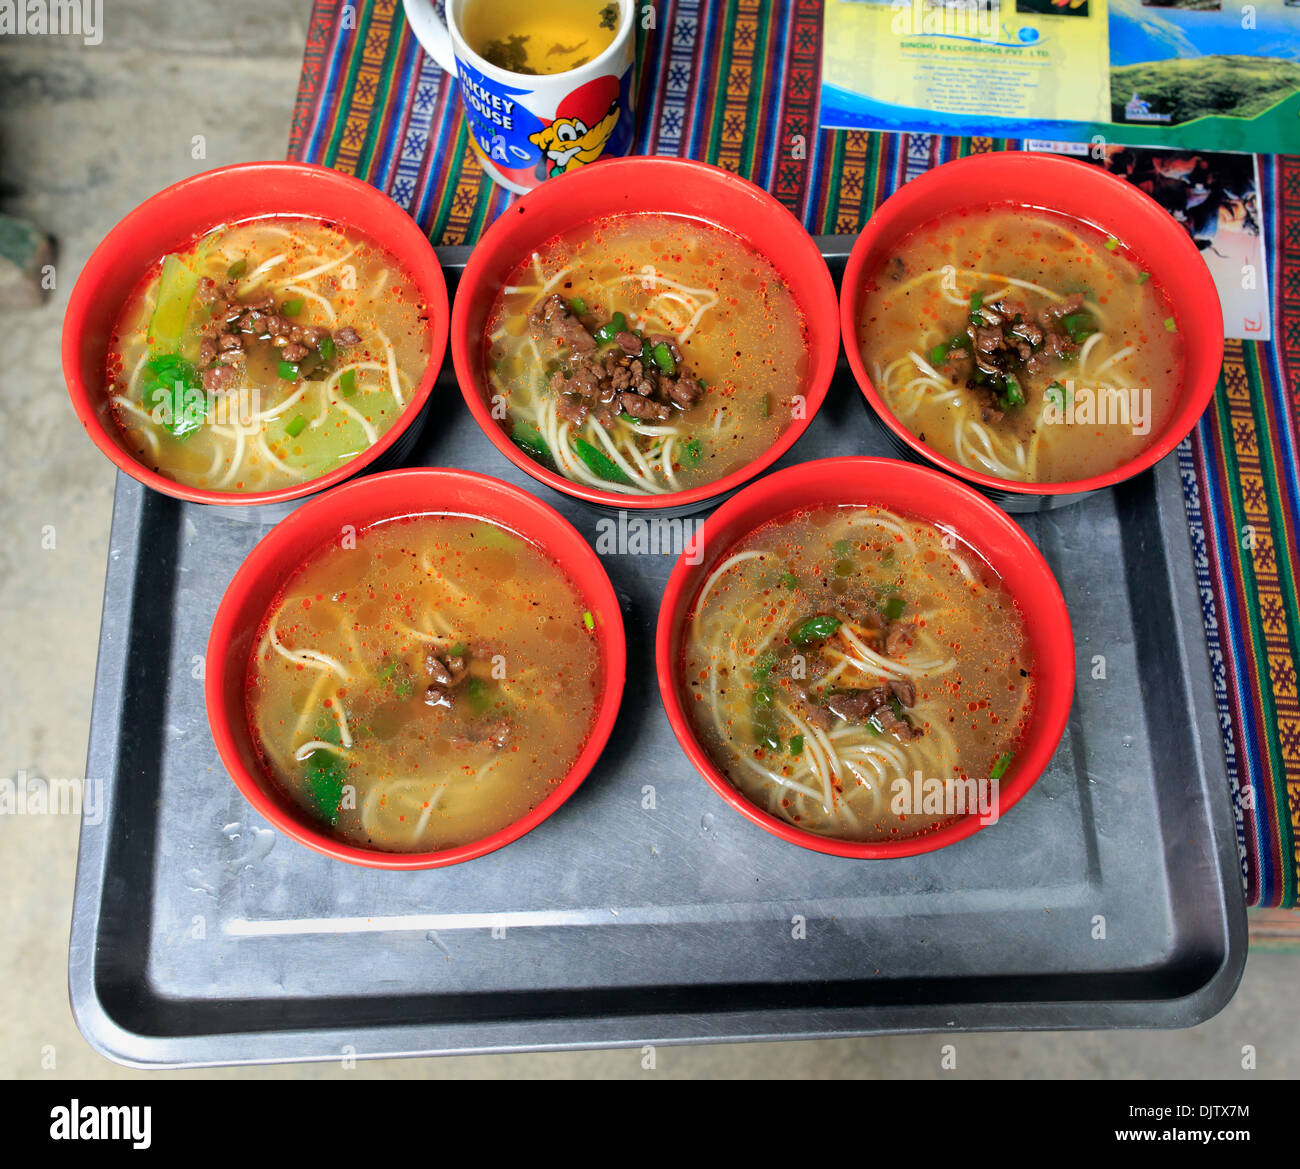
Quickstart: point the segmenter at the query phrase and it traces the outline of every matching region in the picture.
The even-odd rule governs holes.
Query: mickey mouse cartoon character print
[[[596,78],[575,90],[559,103],[554,119],[539,131],[528,136],[541,152],[536,171],[538,179],[560,174],[595,161],[601,156],[614,133],[622,112],[620,104],[620,85],[616,78],[605,76]]]

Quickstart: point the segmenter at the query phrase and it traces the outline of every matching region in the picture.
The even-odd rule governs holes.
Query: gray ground
[[[157,189],[201,169],[284,153],[309,5],[306,0],[238,0],[234,22],[229,7],[192,0],[109,0],[103,43],[96,47],[52,37],[0,39],[0,210],[34,219],[59,239],[58,289],[42,309],[10,315],[0,333],[0,516],[0,607],[5,635],[0,683],[0,775],[79,776],[83,767],[115,472],[81,433],[66,396],[57,360],[66,296],[91,249],[120,217]],[[1300,1072],[1300,1001],[1294,993],[1297,955],[1256,951],[1250,957],[1241,991],[1222,1015],[1192,1031],[1174,1033],[990,1034],[661,1049],[653,1072],[642,1068],[640,1051],[376,1062],[346,1072],[332,1065],[241,1069],[240,1077],[315,1076],[922,1077],[1296,1077]],[[0,1076],[138,1076],[95,1055],[75,1030],[66,993],[67,941],[78,826],[71,817],[0,817]],[[940,1071],[940,1045],[956,1041],[957,1071]],[[1242,1071],[1242,1047],[1257,1048],[1258,1071]],[[192,158],[195,134],[205,136],[206,159]],[[55,525],[55,548],[42,548],[44,525]]]

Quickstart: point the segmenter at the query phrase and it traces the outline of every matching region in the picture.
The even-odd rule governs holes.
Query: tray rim
[[[574,1039],[574,1017],[340,1028],[268,1030],[160,1036],[134,1031],[113,1018],[99,997],[95,976],[107,855],[107,833],[81,828],[69,947],[69,997],[77,1027],[95,1052],[126,1066],[145,1069],[184,1068],[362,1059],[606,1049],[730,1042],[754,1042],[929,1033],[1191,1027],[1216,1015],[1233,996],[1243,973],[1248,942],[1244,887],[1241,883],[1225,761],[1216,721],[1193,718],[1200,786],[1217,866],[1218,917],[1225,943],[1222,961],[1204,983],[1189,994],[1169,999],[1088,1000],[822,1007],[812,1011],[781,1008],[730,1012],[673,1012],[581,1017],[582,1036]],[[1174,637],[1192,711],[1214,711],[1211,673],[1176,454],[1153,467],[1155,500],[1175,621]],[[118,471],[104,595],[123,599],[117,613],[103,606],[87,759],[112,758],[124,697],[118,686],[109,705],[99,702],[104,680],[122,677],[130,647],[128,620],[137,581],[133,559],[111,555],[117,536],[140,529],[148,489]],[[436,248],[453,289],[470,247]],[[817,244],[831,263],[847,255],[853,236],[817,236]],[[106,821],[112,814],[116,777],[103,783],[101,809]],[[374,1046],[349,1052],[361,1037]]]

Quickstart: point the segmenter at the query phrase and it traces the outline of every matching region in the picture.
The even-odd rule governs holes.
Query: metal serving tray
[[[815,854],[777,840],[726,808],[685,760],[663,715],[653,674],[652,637],[670,557],[611,555],[603,558],[623,603],[629,641],[628,688],[609,749],[581,789],[548,822],[501,852],[445,870],[388,874],[334,862],[270,831],[225,775],[208,732],[200,673],[211,616],[241,558],[286,511],[216,509],[182,504],[118,477],[87,771],[102,787],[102,819],[83,825],[70,952],[71,1003],[86,1039],[113,1060],[155,1066],[832,1036],[908,1031],[1190,1026],[1216,1013],[1234,993],[1246,956],[1246,923],[1226,781],[1177,468],[1169,458],[1151,473],[1067,509],[1018,517],[1056,571],[1073,617],[1079,662],[1075,706],[1059,752],[1037,785],[999,824],[939,852],[899,861],[857,862]],[[464,408],[449,368],[444,370],[412,462],[476,469],[540,492],[594,542],[602,513],[534,484],[495,451]],[[786,461],[888,450],[843,363],[822,412]],[[831,236],[820,243],[838,277],[851,241]],[[453,282],[467,254],[459,248],[441,256]],[[1094,678],[1094,655],[1105,657],[1105,679]]]

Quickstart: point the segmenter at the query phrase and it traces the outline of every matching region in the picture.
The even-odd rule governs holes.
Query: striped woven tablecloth
[[[1214,403],[1178,454],[1215,686],[1218,719],[1226,757],[1248,904],[1295,907],[1300,859],[1300,708],[1297,695],[1300,630],[1296,588],[1300,491],[1300,157],[1260,159],[1275,342],[1229,341]],[[823,0],[654,0],[655,27],[639,32],[635,152],[695,157],[736,170],[774,193],[815,234],[854,233],[884,198],[915,174],[956,156],[1018,146],[1001,139],[817,130]],[[405,22],[400,0],[315,0],[291,133],[290,156],[353,173],[386,192],[418,221],[436,244],[470,244],[515,197],[487,180],[475,160],[453,82],[426,56]]]

